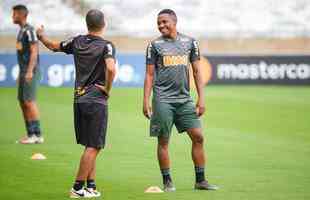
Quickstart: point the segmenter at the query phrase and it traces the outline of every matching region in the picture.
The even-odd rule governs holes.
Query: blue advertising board
[[[270,55],[266,56],[240,55],[206,55],[201,59],[202,67],[202,76],[205,82],[212,84],[270,84],[293,85],[310,85],[310,56],[302,55]],[[41,85],[55,87],[71,87],[74,85],[75,73],[75,69],[72,56],[58,53],[52,54],[40,54],[40,68],[42,76]],[[145,59],[144,54],[117,54],[117,71],[114,83],[114,87],[143,87],[145,71]],[[0,54],[0,86],[7,87],[15,86],[16,79],[18,75],[19,71],[15,54]]]
[[[75,74],[75,70],[72,56],[59,53],[53,54],[40,54],[40,68],[42,80],[41,81],[41,85],[49,86],[53,87],[70,86],[74,86]],[[116,67],[117,71],[116,77],[114,82],[114,86],[119,87],[138,87],[142,86],[144,78],[145,69],[144,54],[121,54],[117,56],[117,63]],[[19,69],[17,62],[17,59],[15,54],[0,54],[0,86],[7,86],[5,87],[15,86],[17,75],[18,77]]]

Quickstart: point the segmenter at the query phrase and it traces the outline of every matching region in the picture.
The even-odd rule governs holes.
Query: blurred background
[[[142,0],[52,0],[1,0],[0,7],[0,86],[14,86],[18,71],[18,67],[16,63],[15,48],[16,37],[19,27],[12,23],[12,6],[19,4],[25,4],[30,10],[28,18],[29,23],[36,27],[42,24],[46,27],[47,34],[54,39],[63,40],[69,37],[86,33],[85,15],[90,8],[98,8],[105,13],[108,25],[105,38],[112,41],[117,49],[118,73],[114,86],[143,86],[145,63],[144,53],[148,42],[159,36],[156,20],[158,12],[162,9],[169,8],[175,10],[178,16],[178,31],[198,39],[202,55],[203,71],[205,82],[212,84],[279,84],[310,85],[310,54],[310,4],[308,0],[204,0]],[[50,56],[51,52],[40,44],[41,57],[42,85],[55,86],[72,86],[74,81],[74,67],[72,57],[57,53]]]
[[[164,8],[171,8],[175,10],[179,18],[178,27],[180,31],[200,39],[202,53],[219,54],[227,53],[240,54],[305,54],[310,52],[310,4],[308,0],[266,0],[262,1],[252,0],[171,0],[147,0],[143,1],[137,0],[50,0],[44,1],[36,0],[0,0],[0,35],[1,51],[13,51],[15,47],[15,40],[17,27],[11,23],[11,6],[20,3],[26,4],[30,11],[29,20],[32,25],[45,24],[49,34],[57,38],[62,38],[68,35],[85,33],[85,13],[91,8],[100,8],[106,15],[108,23],[107,35],[116,45],[121,52],[144,52],[148,40],[158,35],[156,20],[157,13]]]

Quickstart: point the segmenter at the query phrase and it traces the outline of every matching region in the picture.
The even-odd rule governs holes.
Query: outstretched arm
[[[150,105],[149,101],[151,94],[153,84],[154,74],[155,65],[151,64],[147,64],[146,69],[144,85],[144,91],[143,108],[143,115],[144,113],[145,117],[150,118],[152,114],[152,109]]]
[[[45,34],[44,27],[42,24],[36,31],[37,36],[40,41],[44,44],[44,46],[53,51],[60,51],[60,42],[56,41],[53,41],[48,38]]]
[[[200,61],[201,60],[197,60],[193,62],[192,63],[193,72],[194,80],[198,96],[198,98],[196,106],[196,112],[198,116],[199,116],[203,115],[205,111],[204,96],[204,83],[202,79],[201,71],[200,66],[201,68]]]

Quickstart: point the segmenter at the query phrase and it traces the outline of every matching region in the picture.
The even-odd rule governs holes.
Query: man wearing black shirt
[[[101,195],[96,189],[95,181],[95,174],[96,158],[100,150],[104,148],[108,114],[107,101],[115,74],[115,49],[112,43],[102,38],[105,25],[104,15],[100,10],[93,9],[88,12],[86,16],[86,22],[88,30],[88,35],[80,35],[61,42],[50,41],[44,34],[44,29],[42,25],[37,31],[38,38],[50,50],[63,52],[67,54],[73,54],[74,58],[76,73],[74,104],[74,120],[76,137],[77,143],[86,147],[81,158],[79,168],[74,185],[70,192],[70,198],[89,197],[97,197]],[[87,179],[87,187],[83,185]]]

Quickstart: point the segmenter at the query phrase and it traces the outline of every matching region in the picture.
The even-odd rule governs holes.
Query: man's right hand
[[[152,115],[152,108],[148,103],[144,103],[143,108],[143,113],[146,118],[150,119]]]

